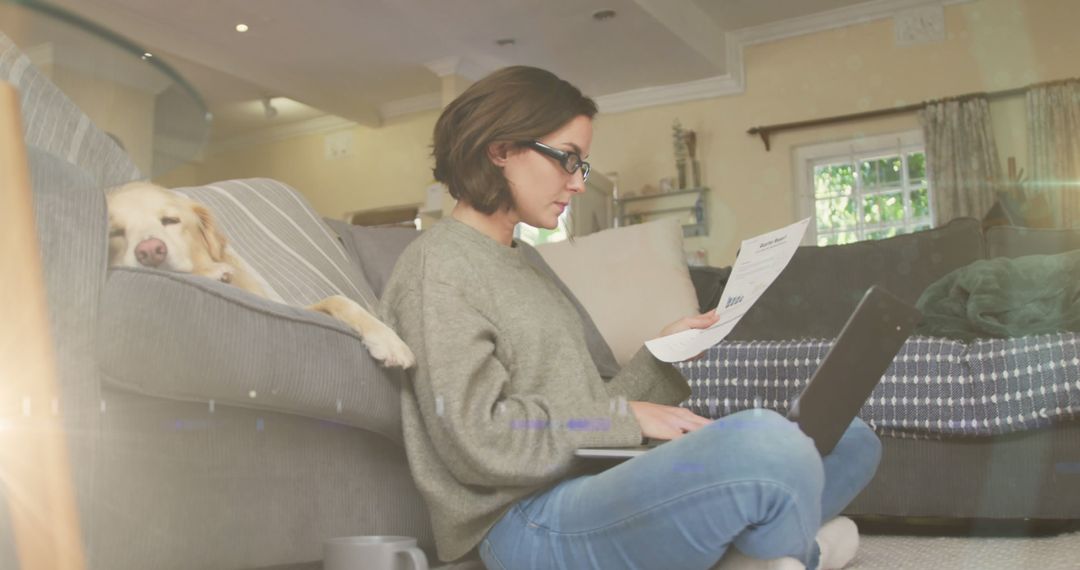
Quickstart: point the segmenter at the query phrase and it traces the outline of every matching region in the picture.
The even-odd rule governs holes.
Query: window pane
[[[856,212],[855,207],[856,201],[854,197],[841,197],[816,201],[816,217],[818,230],[832,230],[856,226]]]
[[[867,233],[867,239],[883,239],[893,237],[903,232],[898,228],[892,227],[894,228],[884,228],[886,229],[872,231]]]
[[[831,233],[819,234],[817,238],[817,245],[820,246],[845,244],[857,242],[858,238],[855,232],[840,232],[836,233]]]
[[[815,167],[814,179],[815,197],[821,197],[840,195],[850,195],[854,188],[854,171],[850,164],[833,164]]]
[[[908,164],[908,175],[910,183],[914,184],[919,183],[925,179],[926,175],[925,154],[921,152],[916,153],[907,154]]]
[[[911,201],[912,217],[917,218],[926,217],[930,215],[928,189],[924,187],[911,191],[909,196]]]
[[[863,187],[870,188],[898,185],[902,183],[902,172],[901,174],[902,163],[899,156],[884,158],[860,162],[860,173],[863,179]]]
[[[927,223],[923,224],[921,224],[914,227],[912,231],[922,231],[931,229],[931,224]]]
[[[902,221],[904,218],[904,210],[901,191],[868,196],[864,199],[863,218],[864,222],[871,224],[894,221]]]
[[[845,244],[854,243],[859,241],[859,237],[855,232],[851,231],[845,232],[840,232],[837,237],[837,244]]]

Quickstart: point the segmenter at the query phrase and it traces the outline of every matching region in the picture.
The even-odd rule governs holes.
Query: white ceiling
[[[580,87],[591,96],[605,96],[645,87],[673,85],[727,74],[726,32],[880,2],[856,0],[256,0],[52,0],[59,5],[127,37],[179,71],[203,96],[215,116],[214,139],[223,140],[252,131],[329,114],[370,126],[381,123],[393,109],[424,107],[438,101],[441,83],[432,62],[458,62],[458,73],[475,78],[509,63],[545,66]],[[273,96],[279,114],[267,120],[259,99]],[[616,18],[597,22],[591,15],[600,10],[615,10]],[[500,47],[494,41],[512,37],[517,43]],[[236,23],[250,25],[247,33],[235,32]]]

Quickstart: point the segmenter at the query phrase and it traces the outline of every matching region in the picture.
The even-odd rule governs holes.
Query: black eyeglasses
[[[582,173],[583,180],[587,180],[590,172],[590,164],[582,160],[579,154],[575,152],[569,152],[554,148],[535,140],[521,143],[559,162],[567,173],[574,174],[580,169]]]

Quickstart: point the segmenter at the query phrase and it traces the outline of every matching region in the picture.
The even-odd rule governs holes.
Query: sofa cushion
[[[346,248],[354,251],[364,275],[375,294],[380,297],[385,286],[389,279],[396,261],[408,244],[419,236],[420,232],[414,229],[399,227],[369,227],[353,225],[343,222],[335,222],[330,225],[338,232],[346,243]]]
[[[994,226],[986,230],[984,236],[987,253],[987,257],[1019,257],[1029,255],[1043,254],[1050,255],[1062,253],[1080,248],[1080,230],[1074,229],[1043,229],[1009,226]]]
[[[141,178],[141,174],[126,152],[118,146],[114,140],[90,122],[89,118],[54,84],[38,71],[7,36],[0,32],[0,80],[13,84],[20,92],[21,113],[27,146],[36,147],[78,167],[93,180],[96,189],[112,187]]]
[[[360,427],[400,440],[399,371],[382,368],[369,354],[354,331],[326,314],[272,302],[219,282],[195,276],[138,268],[117,268],[110,271],[101,299],[97,349],[100,368],[110,385],[162,398],[260,408],[320,418]]]
[[[913,305],[926,287],[954,269],[983,258],[981,223],[973,218],[960,218],[938,228],[881,240],[864,241],[845,245],[800,247],[786,268],[746,314],[727,338],[731,340],[778,340],[802,338],[832,338],[837,335],[857,303],[871,285],[878,284]]]
[[[565,295],[578,312],[581,318],[585,335],[587,347],[601,377],[606,378],[614,377],[620,371],[620,366],[615,357],[612,349],[604,338],[590,314],[570,288],[551,267],[537,249],[532,246],[522,242],[518,242],[527,261],[538,271],[548,276]]]
[[[680,318],[697,314],[698,302],[682,248],[682,232],[677,220],[667,219],[607,230],[565,242],[540,245],[537,249],[555,272],[574,293],[592,318],[620,364],[625,364],[642,346],[645,341],[656,337],[662,328]]]
[[[275,180],[261,178],[225,181],[204,186],[179,188],[174,191],[210,207],[233,250],[256,271],[270,292],[289,305],[305,307],[333,294],[342,294],[370,308],[375,307],[377,299],[359,268],[347,254],[336,233],[331,230],[300,193],[287,185]]]

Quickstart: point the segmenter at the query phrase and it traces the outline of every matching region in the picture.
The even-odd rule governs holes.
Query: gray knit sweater
[[[418,357],[402,389],[402,416],[405,445],[411,471],[430,511],[439,559],[457,560],[476,546],[495,523],[518,499],[585,471],[585,461],[573,455],[577,447],[637,445],[642,439],[640,427],[625,402],[640,400],[676,405],[691,393],[684,379],[672,366],[660,362],[643,349],[612,379],[602,380],[588,352],[582,322],[573,305],[552,280],[526,262],[523,245],[505,246],[453,218],[442,221],[410,244],[399,259],[383,296],[384,317]]]

